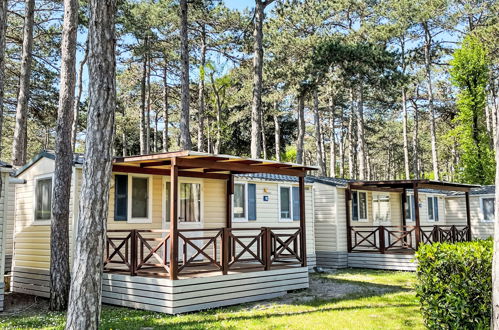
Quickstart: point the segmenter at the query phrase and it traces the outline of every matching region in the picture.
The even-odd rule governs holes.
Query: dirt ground
[[[39,314],[48,311],[48,299],[38,297],[20,293],[7,292],[4,297],[4,311],[0,312],[0,316],[4,316],[31,315]]]

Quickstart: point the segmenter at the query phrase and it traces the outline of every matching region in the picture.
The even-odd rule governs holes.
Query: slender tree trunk
[[[77,76],[78,78],[77,89],[78,91],[77,96],[74,101],[74,108],[73,112],[74,114],[72,132],[72,149],[74,153],[76,150],[76,141],[77,135],[79,128],[79,112],[81,100],[83,89],[83,73],[84,67],[88,59],[88,48],[89,50],[88,41],[88,37],[85,45],[84,56],[80,63],[78,72]]]
[[[122,156],[126,157],[128,155],[127,140],[127,135],[125,131],[126,130],[123,130],[122,135]]]
[[[198,107],[199,105],[198,114],[198,136],[197,147],[198,151],[205,151],[204,130],[205,101],[205,84],[204,80],[205,76],[206,56],[206,51],[207,47],[206,42],[206,28],[204,22],[201,27],[201,60],[200,77],[198,89]]]
[[[321,119],[319,109],[319,102],[317,89],[315,89],[313,94],[314,110],[315,131],[316,139],[316,155],[317,163],[319,167],[319,176],[326,176],[326,166],[324,161],[323,154],[321,138],[322,137],[321,130]]]
[[[153,140],[153,149],[154,153],[158,152],[158,134],[157,136],[158,129],[159,113],[156,111],[155,110],[154,125]]]
[[[168,149],[169,139],[168,133],[169,117],[169,97],[167,79],[168,75],[166,61],[165,59],[165,65],[163,69],[163,115],[164,119],[163,138],[163,152],[167,152],[169,148]]]
[[[261,150],[261,116],[262,112],[261,105],[261,98],[263,82],[263,27],[265,3],[261,0],[255,0],[255,11],[253,35],[254,39],[253,74],[253,93],[252,100],[251,123],[251,158],[260,158]]]
[[[190,103],[189,82],[189,60],[188,37],[188,7],[187,0],[180,0],[181,31],[181,72],[181,101],[180,136],[180,148],[186,150],[190,150],[192,145],[190,134],[190,127],[189,120],[190,112],[189,107]]]
[[[355,107],[355,96],[354,89],[350,87],[350,92],[351,110],[348,125],[349,153],[348,157],[349,165],[349,179],[356,179],[355,170],[355,166],[354,155],[356,151],[356,147],[354,141],[354,129]]]
[[[114,136],[114,117],[116,106],[115,40],[115,22],[116,0],[89,0],[90,17],[89,22],[89,107],[87,119],[87,129],[85,155],[78,221],[69,303],[67,318],[66,329],[98,329],[101,309],[101,285],[103,266],[103,254],[105,246],[106,230],[106,224],[108,216],[110,182],[112,166],[112,148]]]
[[[499,247],[499,225],[499,189],[495,189],[495,215],[494,238],[493,260],[492,273],[492,311],[491,328],[495,330],[499,330]],[[495,138],[495,158],[496,164],[499,164],[499,130],[496,131],[497,136]],[[496,170],[495,185],[497,188],[499,185],[499,166],[496,166]],[[496,119],[498,117],[497,108],[494,110]]]
[[[428,103],[428,107],[430,114],[430,131],[431,139],[432,159],[432,163],[434,175],[434,180],[439,180],[439,170],[437,149],[436,140],[436,116],[434,106],[434,102],[432,82],[431,72],[432,68],[431,57],[431,52],[432,38],[427,21],[423,25],[425,36],[424,54],[425,58],[425,67],[427,83]]]
[[[21,166],[26,163],[27,145],[27,125],[28,103],[30,95],[30,83],[32,56],[33,35],[34,15],[35,0],[25,0],[25,13],[23,35],[23,40],[21,64],[19,89],[18,93],[16,111],[16,117],[13,144],[12,159],[13,166]]]
[[[420,179],[421,171],[420,163],[420,159],[422,155],[419,154],[419,147],[418,143],[419,139],[419,122],[418,109],[416,103],[414,106],[414,122],[413,143],[413,151],[414,171],[414,175],[415,179]]]
[[[298,95],[298,136],[297,143],[296,162],[301,165],[304,161],[304,144],[305,130],[304,107],[304,95],[299,94],[301,95]]]
[[[409,180],[410,178],[409,154],[409,148],[408,125],[408,117],[406,99],[406,90],[404,85],[402,88],[402,102],[403,124],[403,143],[404,157],[404,161],[405,179]]]
[[[358,152],[357,154],[359,166],[359,180],[365,180],[367,175],[366,162],[365,132],[364,127],[364,115],[363,117],[364,110],[363,103],[364,95],[363,86],[359,84],[358,100],[357,109],[358,109],[356,118],[357,120],[357,134]]]
[[[3,150],[2,137],[3,139],[3,129],[4,107],[4,101],[5,61],[6,34],[7,24],[7,0],[0,0],[0,159],[2,158]],[[0,183],[0,190],[2,186]]]
[[[139,132],[140,136],[140,154],[147,154],[146,143],[146,102],[146,96],[147,64],[147,55],[144,53],[142,66],[141,89],[141,99],[140,128]],[[147,36],[144,43],[147,50],[148,45]]]
[[[263,159],[267,159],[267,143],[265,129],[265,117],[263,114],[260,116],[261,122],[261,129],[262,139],[262,143]]]
[[[151,57],[149,54],[147,57],[147,71],[146,77],[147,75],[146,84],[146,127],[145,132],[146,136],[145,143],[145,150],[148,155],[151,151],[151,85],[150,81],[151,77]]]
[[[344,172],[345,168],[345,147],[344,138],[345,140],[344,133],[344,110],[341,106],[340,119],[339,142],[339,151],[340,163],[339,174],[340,178],[344,178],[345,174]]]
[[[50,309],[54,311],[61,311],[67,308],[70,280],[69,257],[69,207],[73,161],[73,155],[71,143],[71,128],[73,123],[74,101],[76,73],[76,53],[79,4],[77,0],[64,0],[64,15],[61,48],[61,61],[60,84],[56,139],[54,182],[52,210],[51,235],[50,280]]]
[[[336,177],[337,172],[336,171],[336,147],[335,124],[335,108],[333,96],[330,96],[329,100],[330,116],[330,176],[332,177]]]
[[[274,133],[275,147],[275,156],[277,161],[281,161],[281,156],[280,152],[281,148],[280,143],[280,137],[281,133],[280,128],[280,121],[279,116],[277,112],[278,108],[278,104],[276,101],[274,107],[276,110],[276,114],[274,115],[275,135]]]

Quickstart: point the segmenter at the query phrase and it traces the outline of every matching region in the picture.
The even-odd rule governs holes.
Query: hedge
[[[416,291],[421,305],[421,309],[426,326],[431,329],[482,329],[489,328],[491,313],[493,240],[479,240],[477,241],[451,244],[447,243],[422,244],[415,255],[418,262]]]

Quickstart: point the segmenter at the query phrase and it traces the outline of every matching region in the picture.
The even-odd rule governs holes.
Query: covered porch
[[[176,313],[262,299],[284,294],[289,290],[308,287],[308,277],[306,239],[305,175],[307,171],[315,168],[294,164],[222,155],[218,155],[189,151],[175,152],[118,158],[113,162],[113,173],[137,175],[163,176],[167,195],[162,199],[166,200],[167,218],[161,229],[147,225],[127,223],[126,229],[108,229],[105,249],[103,295],[103,302],[171,313]],[[264,173],[298,178],[299,221],[279,223],[275,226],[258,226],[256,221],[239,226],[233,226],[235,174]],[[224,214],[224,218],[207,223],[189,224],[179,228],[180,218],[186,218],[184,187],[180,186],[187,179],[216,181],[218,186],[223,182],[223,189],[204,191],[205,197],[220,202],[209,208],[216,208],[216,214]],[[203,212],[203,203],[199,200],[198,208]],[[159,287],[164,293],[155,292]]]
[[[365,181],[349,183],[346,189],[347,241],[348,253],[398,254],[413,254],[420,244],[439,242],[457,242],[470,241],[472,237],[469,195],[470,189],[477,186],[473,185],[428,180],[395,180],[391,181]],[[356,191],[394,193],[400,195],[400,219],[390,218],[389,224],[375,225],[352,224],[352,197]],[[448,191],[457,191],[465,193],[466,221],[461,224],[448,224],[438,219],[438,201],[434,204],[428,206],[431,211],[427,210],[429,214],[436,213],[437,217],[430,221],[421,224],[421,209],[424,202],[420,200],[420,193],[437,194]],[[407,222],[407,212],[414,213],[410,215],[411,223]],[[409,191],[412,195],[410,200],[408,195]]]

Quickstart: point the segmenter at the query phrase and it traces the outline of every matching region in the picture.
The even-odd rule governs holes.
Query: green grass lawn
[[[226,308],[175,316],[108,306],[103,307],[101,322],[102,329],[137,329],[141,328],[198,329],[212,328],[257,329],[323,329],[327,328],[344,329],[420,329],[424,328],[413,286],[415,281],[415,273],[364,270],[344,270],[329,274],[312,275],[314,282],[320,286],[332,285],[333,288],[351,288],[341,298],[299,300],[294,301],[288,297],[260,303],[249,304]],[[0,328],[30,328],[59,329],[64,327],[64,314],[41,312],[37,314],[23,315],[6,318],[0,312]],[[290,294],[299,296],[309,293],[305,292]]]

